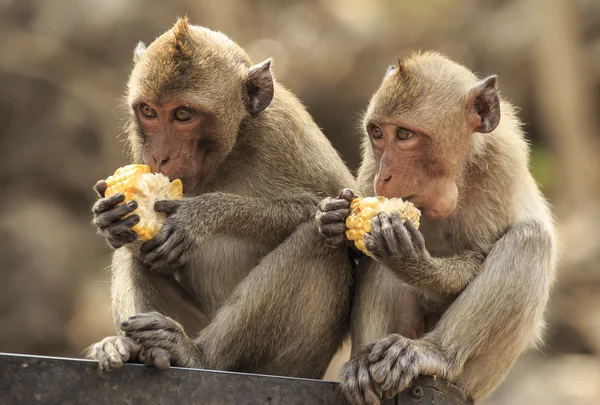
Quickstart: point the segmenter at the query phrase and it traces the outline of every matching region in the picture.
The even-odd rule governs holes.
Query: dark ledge
[[[113,373],[99,373],[95,362],[84,360],[0,353],[0,403],[12,405],[31,404],[57,405],[152,404],[168,405],[173,404],[256,405],[309,405],[313,404],[334,405],[347,405],[336,383],[323,381],[249,374],[177,368],[163,371],[137,364],[128,364]],[[468,404],[458,389],[440,378],[421,377],[416,385],[402,393],[396,399],[382,402],[387,405],[406,405],[410,404],[431,405],[457,405]]]

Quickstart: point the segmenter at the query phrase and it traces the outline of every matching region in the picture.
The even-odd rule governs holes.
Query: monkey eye
[[[375,125],[371,124],[369,127],[368,131],[369,131],[373,139],[382,139],[384,135],[382,129],[379,127]]]
[[[413,132],[407,129],[402,127],[398,127],[397,132],[397,139],[400,140],[406,140],[412,137],[414,134]]]
[[[193,118],[194,114],[194,112],[190,109],[186,107],[181,107],[176,110],[174,115],[174,119],[180,121],[188,121]]]
[[[139,109],[144,117],[149,118],[153,118],[157,117],[157,111],[146,104],[141,104],[139,107]]]

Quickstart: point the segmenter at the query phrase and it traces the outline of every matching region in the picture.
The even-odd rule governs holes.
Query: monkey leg
[[[324,246],[313,219],[297,227],[296,231],[263,259],[235,289],[225,304],[218,312],[210,325],[202,331],[196,342],[203,355],[203,366],[207,368],[310,378],[322,378],[331,359],[341,345],[348,330],[350,311],[351,266],[345,248],[334,249]]]
[[[392,333],[398,333],[416,340],[424,331],[424,316],[416,292],[405,284],[394,274],[386,268],[367,257],[363,257],[356,268],[356,281],[355,294],[352,312],[352,355],[350,361],[343,366],[340,380],[340,387],[350,402],[355,405],[370,404],[379,404],[384,394],[388,394],[391,386],[381,385],[389,390],[385,393],[380,385],[384,380],[373,380],[370,369],[371,365],[369,357],[375,343],[384,337]]]
[[[417,349],[419,373],[438,375],[455,383],[468,396],[477,400],[489,394],[503,379],[519,355],[530,346],[537,343],[544,325],[543,316],[548,299],[552,268],[554,264],[554,241],[551,231],[543,224],[537,221],[522,221],[511,228],[494,246],[485,260],[482,271],[466,288],[444,314],[435,328],[421,339],[408,341]],[[373,350],[378,353],[376,361],[384,361],[390,358],[381,349],[397,349],[395,342],[405,346],[407,338],[400,342],[394,335],[382,341],[379,348],[377,344]],[[388,369],[391,373],[401,362],[397,360]],[[376,362],[371,367],[378,367]]]
[[[156,311],[172,318],[183,325],[188,333],[196,334],[209,324],[210,320],[198,307],[190,296],[177,281],[174,277],[153,272],[146,268],[126,249],[120,249],[115,252],[113,257],[111,290],[113,309],[113,318],[117,332],[121,331],[120,326],[123,321],[136,314],[146,312]]]
[[[352,352],[359,350],[363,345],[374,342],[391,333],[399,333],[414,340],[424,332],[424,316],[416,292],[386,268],[365,256],[360,261],[356,270],[356,281],[354,301],[352,312]]]
[[[145,268],[136,260],[128,249],[122,248],[114,252],[112,268],[113,275],[111,288],[113,301],[113,316],[116,327],[117,333],[121,335],[121,322],[138,313],[153,311],[159,311],[177,320],[193,333],[197,333],[210,322],[207,316],[200,311],[187,293],[172,276],[168,276],[152,272]],[[169,355],[166,351],[159,348],[146,349],[130,338],[125,336],[111,336],[89,347],[86,351],[86,357],[98,361],[100,368],[107,371],[112,371],[122,367],[124,362],[137,361],[163,369],[169,367]]]

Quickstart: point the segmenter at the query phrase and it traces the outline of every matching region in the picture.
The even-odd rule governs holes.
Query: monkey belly
[[[425,327],[425,317],[415,290],[403,282],[388,269],[368,258],[363,258],[357,268],[357,272],[355,303],[352,316],[353,320],[353,347],[359,348],[363,345],[376,342],[392,333],[396,333],[409,338],[414,339],[421,336]]]
[[[258,242],[229,236],[215,236],[201,243],[193,260],[179,273],[177,278],[182,286],[199,304],[201,310],[211,318],[229,296],[234,288],[239,284],[270,250],[270,248]]]

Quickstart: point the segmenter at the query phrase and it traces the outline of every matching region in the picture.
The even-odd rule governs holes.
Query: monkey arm
[[[228,235],[258,241],[270,247],[277,246],[302,223],[312,218],[319,202],[317,197],[299,196],[288,198],[251,197],[225,193],[216,192],[177,200],[160,201],[156,203],[155,210],[166,213],[168,217],[159,234],[141,246],[141,260],[152,267],[160,269],[169,268],[174,269],[185,265],[201,243],[212,235]]]
[[[388,214],[380,213],[377,217],[373,218],[371,234],[365,236],[365,244],[372,256],[396,274],[405,282],[417,288],[427,299],[442,300],[452,299],[462,291],[480,271],[488,250],[479,247],[462,252],[454,256],[441,258],[431,256],[425,246],[425,242],[421,234],[410,221],[403,222],[397,213]]]
[[[553,231],[540,221],[530,220],[517,223],[493,246],[485,260],[479,275],[471,281],[443,315],[433,330],[419,339],[414,340],[393,334],[376,343],[367,355],[370,366],[370,373],[381,390],[394,394],[403,389],[419,374],[438,375],[449,380],[461,388],[466,395],[478,400],[499,384],[516,359],[524,350],[538,342],[544,325],[543,319],[556,264]]]
[[[171,365],[251,372],[317,378],[322,378],[332,356],[337,350],[347,332],[350,310],[350,294],[351,268],[345,248],[334,249],[324,246],[316,230],[315,220],[303,224],[260,262],[234,290],[224,306],[219,310],[210,324],[193,341],[185,328],[157,313],[131,318],[121,326],[126,335],[141,343],[143,350],[163,349],[169,353]],[[298,335],[308,332],[304,341],[298,343]],[[314,351],[315,345],[325,348],[325,352]],[[293,361],[302,357],[302,362]]]
[[[406,282],[422,290],[427,295],[432,295],[440,297],[454,297],[460,293],[472,280],[481,271],[483,263],[485,259],[485,253],[482,249],[464,251],[457,255],[450,257],[437,258],[426,254],[422,261],[410,262],[405,263],[404,269],[402,264],[398,267],[403,268],[398,271]]]

